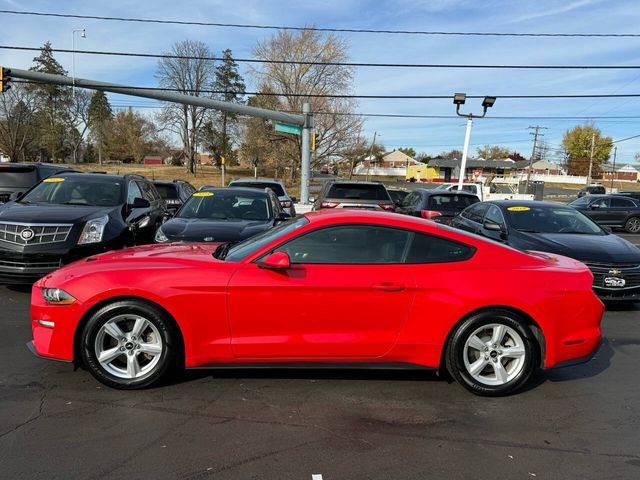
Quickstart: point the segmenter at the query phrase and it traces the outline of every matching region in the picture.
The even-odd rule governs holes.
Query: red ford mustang
[[[522,387],[539,367],[548,368],[588,360],[600,344],[603,306],[591,289],[591,273],[581,262],[555,255],[521,251],[432,222],[394,214],[344,210],[313,213],[295,218],[239,244],[176,244],[139,247],[90,257],[63,268],[40,280],[33,288],[31,314],[34,340],[28,346],[38,355],[84,365],[98,380],[112,387],[130,389],[152,386],[176,367],[230,366],[341,363],[347,366],[409,364],[446,371],[471,392],[484,395],[506,395]]]

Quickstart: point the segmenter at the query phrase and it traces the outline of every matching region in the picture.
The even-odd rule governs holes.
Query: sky
[[[56,2],[39,0],[0,0],[0,9],[56,13],[285,26],[314,26],[336,28],[475,32],[640,33],[640,4],[635,0],[374,0],[281,0],[202,0],[190,1],[142,0],[130,1],[68,0]],[[640,98],[594,99],[501,99],[501,95],[640,93],[640,69],[616,70],[522,70],[369,68],[357,68],[352,93],[362,95],[451,95],[456,92],[499,97],[485,119],[475,120],[471,137],[471,154],[479,145],[502,145],[529,157],[533,138],[527,127],[537,125],[545,127],[543,139],[552,150],[559,148],[565,131],[589,120],[528,119],[496,119],[501,116],[639,116]],[[556,38],[399,35],[362,33],[342,33],[352,62],[399,63],[593,65],[640,65],[640,38]],[[175,42],[187,39],[204,41],[216,54],[229,47],[237,58],[251,57],[256,43],[274,35],[274,30],[200,26],[152,24],[0,14],[2,45],[39,47],[49,40],[55,48],[71,49],[73,29],[86,28],[86,39],[75,34],[75,49],[166,53]],[[382,118],[368,117],[364,133],[370,140],[375,134],[388,150],[405,146],[430,154],[462,147],[465,131],[464,118],[438,119]],[[76,77],[140,86],[155,86],[156,59],[75,55]],[[360,99],[357,111],[363,113],[425,115],[452,115],[456,111],[450,99],[386,100]],[[640,134],[640,119],[592,119],[602,133],[616,140]],[[38,52],[22,52],[0,49],[0,65],[28,69]],[[120,107],[131,105],[150,114],[157,103],[144,99],[110,94],[112,105]],[[640,138],[618,143],[617,163],[635,163],[634,154],[640,152]],[[468,99],[463,112],[481,113],[481,99]],[[71,53],[57,53],[56,58],[71,72]],[[254,86],[246,64],[240,66],[250,92]]]

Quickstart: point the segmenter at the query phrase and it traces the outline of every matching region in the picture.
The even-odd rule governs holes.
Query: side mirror
[[[21,192],[12,192],[9,197],[9,201],[16,201],[20,199],[23,195],[23,193]]]
[[[290,219],[291,217],[291,215],[283,211],[277,219],[279,221],[285,221]]]
[[[491,231],[499,232],[503,231],[502,227],[499,224],[487,221],[485,221],[483,225],[483,226],[486,230]]]
[[[271,269],[275,270],[288,269],[291,265],[289,257],[286,253],[282,252],[274,252],[258,262],[258,267],[266,269]]]
[[[297,197],[293,196],[295,197],[290,197],[292,202],[295,203],[299,202],[298,201]]]
[[[151,206],[150,202],[146,199],[141,198],[139,197],[135,197],[133,203],[129,205],[130,207],[135,209],[138,208],[148,208]]]
[[[601,226],[601,227],[604,231],[608,233],[612,233],[613,231],[611,227],[607,226]]]

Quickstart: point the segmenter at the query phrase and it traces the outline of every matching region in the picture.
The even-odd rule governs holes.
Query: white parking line
[[[323,480],[322,474],[312,474],[312,480]]]

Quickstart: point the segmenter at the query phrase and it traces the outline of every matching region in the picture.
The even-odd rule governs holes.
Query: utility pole
[[[615,145],[614,150],[613,167],[611,175],[611,182],[610,193],[614,192],[613,191],[615,174],[616,159],[617,153],[617,145],[616,147]]]
[[[541,129],[547,129],[547,127],[543,127],[538,125],[534,126],[529,126],[527,129],[535,130],[529,134],[534,136],[533,147],[529,163],[526,181],[524,193],[528,193],[530,181],[532,166],[535,157],[538,139],[539,136],[544,136],[544,134],[538,132]]]
[[[371,162],[372,151],[375,145],[375,143],[377,135],[377,131],[375,132],[374,133],[373,141],[372,143],[369,151],[368,160],[366,175],[366,181],[369,181],[369,174]]]
[[[586,181],[586,185],[588,186],[591,182],[591,178],[592,172],[593,162],[595,143],[595,130],[592,134],[591,149],[590,155],[590,159],[588,173]]]

